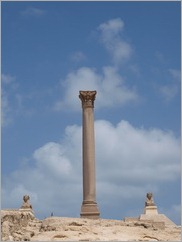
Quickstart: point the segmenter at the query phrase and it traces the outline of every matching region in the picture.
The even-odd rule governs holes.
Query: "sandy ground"
[[[167,227],[164,229],[158,229],[146,224],[136,223],[128,223],[121,221],[117,220],[113,220],[101,219],[95,220],[79,218],[67,218],[51,217],[43,220],[42,225],[41,232],[31,238],[31,240],[36,241],[181,241],[181,231],[180,227]]]

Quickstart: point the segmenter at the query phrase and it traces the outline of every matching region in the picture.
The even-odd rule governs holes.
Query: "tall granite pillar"
[[[82,102],[83,116],[82,120],[83,134],[83,141],[82,139],[83,145],[83,201],[82,203],[80,216],[82,217],[89,218],[99,218],[100,214],[100,213],[97,206],[96,200],[96,196],[95,173],[95,149],[94,126],[94,112],[93,112],[95,96],[96,96],[96,91],[80,91],[79,94],[79,98],[80,98]]]

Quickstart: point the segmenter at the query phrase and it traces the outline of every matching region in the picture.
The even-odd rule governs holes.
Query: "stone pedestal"
[[[95,96],[96,96],[96,91],[80,91],[79,99],[80,98],[82,102],[82,107],[83,113],[82,118],[83,134],[82,132],[83,138],[82,136],[83,148],[83,201],[82,203],[80,216],[82,217],[91,218],[99,218],[100,214],[100,213],[97,206],[96,199],[95,173],[95,149],[94,126],[94,116],[93,112]]]
[[[144,209],[144,214],[149,215],[157,215],[158,213],[157,206],[146,206]]]
[[[153,198],[153,194],[150,192],[148,192],[146,196],[145,206],[144,210],[144,214],[141,214],[139,218],[139,221],[150,222],[152,225],[153,226],[157,228],[164,229],[166,227],[176,226],[172,221],[163,214],[159,214],[157,208],[157,207],[154,202]]]
[[[175,227],[176,225],[176,224],[163,214],[154,213],[150,213],[148,214],[141,214],[139,218],[139,221],[148,222],[152,222],[152,223],[154,222],[157,226],[157,223],[159,223],[158,225],[160,228],[165,227]],[[162,224],[163,222],[164,224],[164,225]]]
[[[34,211],[32,209],[26,208],[28,209],[24,208],[20,208],[19,210],[20,212],[32,214],[34,217]]]

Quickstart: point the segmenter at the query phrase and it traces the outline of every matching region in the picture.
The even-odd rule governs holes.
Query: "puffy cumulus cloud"
[[[80,90],[98,90],[99,88],[100,81],[100,77],[93,68],[83,67],[76,71],[68,74],[64,82],[65,92],[64,100],[63,100],[56,102],[55,106],[55,110],[59,110],[67,108],[71,108],[74,110],[80,110],[80,104],[78,99],[79,91]]]
[[[165,132],[159,129],[154,129],[146,130],[142,128],[140,129],[134,127],[126,121],[122,121],[115,127],[109,122],[100,120],[96,122],[96,142],[98,166],[98,178],[102,180],[106,180],[111,182],[116,181],[120,184],[126,183],[127,185],[131,183],[139,184],[147,181],[147,183],[159,182],[163,181],[175,180],[176,176],[180,175],[180,168],[179,164],[180,158],[180,142],[169,132]],[[104,165],[104,172],[102,172],[102,168]]]
[[[79,90],[97,90],[97,108],[106,108],[120,106],[124,105],[132,101],[137,101],[139,98],[139,96],[134,88],[128,87],[121,76],[118,72],[116,68],[109,66],[102,68],[102,73],[97,73],[96,69],[93,68],[83,67],[75,71],[68,74],[64,82],[65,91],[65,95],[63,100],[55,102],[54,110],[59,110],[67,108],[71,108],[74,110],[80,110],[80,102],[78,98]]]
[[[104,66],[99,73],[95,68],[83,67],[69,73],[66,77],[64,81],[62,80],[65,95],[63,100],[56,102],[54,106],[54,110],[59,110],[67,108],[71,108],[75,110],[80,110],[80,105],[78,97],[79,90],[97,90],[97,108],[113,107],[120,106],[124,105],[131,101],[135,101],[139,99],[137,92],[133,87],[127,85],[122,77],[119,72],[118,64],[122,63],[125,60],[129,59],[132,53],[132,49],[130,45],[122,38],[121,33],[124,27],[124,22],[119,18],[117,18],[101,24],[98,29],[100,36],[105,48],[109,51],[113,58],[115,66]],[[83,53],[79,52],[75,52],[74,56],[73,54],[74,59],[83,59]]]
[[[58,179],[57,174],[53,174],[51,170],[49,174],[45,169],[41,169],[36,166],[33,168],[28,167],[26,168],[18,170],[11,175],[11,180],[6,179],[8,178],[3,179],[2,186],[3,186],[2,195],[2,208],[18,208],[22,205],[22,201],[23,195],[27,194],[30,195],[30,202],[32,205],[36,216],[40,218],[44,218],[50,216],[51,212],[54,212],[55,216],[78,216],[82,197],[81,190],[82,192],[81,182],[73,181],[70,176],[66,177],[71,179],[71,181],[65,178],[63,181],[60,173],[60,179]]]
[[[122,31],[124,27],[124,22],[119,18],[115,18],[117,19],[112,19],[107,22],[100,24],[99,28],[102,32],[103,30],[103,35],[104,39],[112,39],[112,37],[120,33],[121,29]]]
[[[75,110],[80,110],[80,105],[78,97],[79,90],[97,90],[97,108],[106,108],[121,106],[126,104],[132,101],[136,101],[140,98],[136,90],[132,87],[127,85],[122,76],[120,75],[118,65],[111,66],[104,66],[99,73],[95,68],[83,67],[71,72],[66,76],[65,80],[61,80],[62,88],[65,88],[64,92],[65,94],[63,100],[57,101],[54,105],[54,110],[58,110],[71,108]],[[132,50],[131,46],[121,37],[121,33],[124,27],[124,22],[119,18],[117,18],[101,24],[98,28],[101,38],[105,48],[110,52],[114,60],[114,64],[118,64],[129,58],[131,56]],[[72,56],[76,59],[80,60],[84,57],[82,52],[74,52],[76,53]],[[136,73],[136,66],[135,71]]]
[[[174,184],[179,180],[180,174],[180,140],[174,136],[172,132],[163,131],[159,129],[151,128],[153,129],[136,128],[126,121],[122,120],[115,126],[105,120],[97,120],[95,123],[96,145],[96,154],[97,200],[103,217],[118,218],[118,211],[121,207],[121,200],[124,213],[119,216],[126,216],[131,214],[131,209],[139,212],[138,207],[143,207],[143,202],[146,192],[150,191],[154,192],[155,196],[160,196],[160,191],[170,184]],[[50,142],[35,150],[30,160],[30,164],[19,168],[9,176],[3,179],[2,186],[3,184],[2,203],[3,207],[14,207],[19,206],[21,198],[25,193],[31,194],[31,201],[37,217],[50,216],[51,212],[56,216],[79,216],[82,199],[82,161],[81,148],[82,144],[81,137],[81,127],[76,125],[66,127],[64,136],[60,142]],[[169,185],[168,192],[175,198],[175,191]],[[176,202],[171,201],[170,206],[175,206]]]
[[[130,58],[133,51],[131,46],[128,42],[124,40],[122,35],[120,34],[123,32],[124,26],[124,22],[119,18],[115,18],[117,19],[112,19],[106,22],[101,24],[98,28],[98,32],[99,30],[101,35],[101,40],[107,50],[108,50],[112,57],[115,64],[119,64],[126,60],[127,60]]]
[[[33,156],[36,161],[38,166],[43,169],[47,169],[49,173],[52,173],[59,176],[69,175],[71,170],[71,165],[69,159],[66,158],[64,154],[64,147],[61,146],[61,145],[54,142],[50,142],[38,149],[34,152]]]

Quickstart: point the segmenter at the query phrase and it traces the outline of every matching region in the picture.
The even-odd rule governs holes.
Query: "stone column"
[[[81,99],[82,103],[82,112],[83,110],[82,117],[82,130],[83,140],[82,138],[83,146],[83,201],[82,203],[80,216],[82,217],[91,218],[99,218],[100,214],[100,213],[97,206],[96,199],[95,173],[95,149],[94,126],[94,112],[93,112],[95,96],[96,96],[96,91],[80,91],[79,94],[79,98]]]

